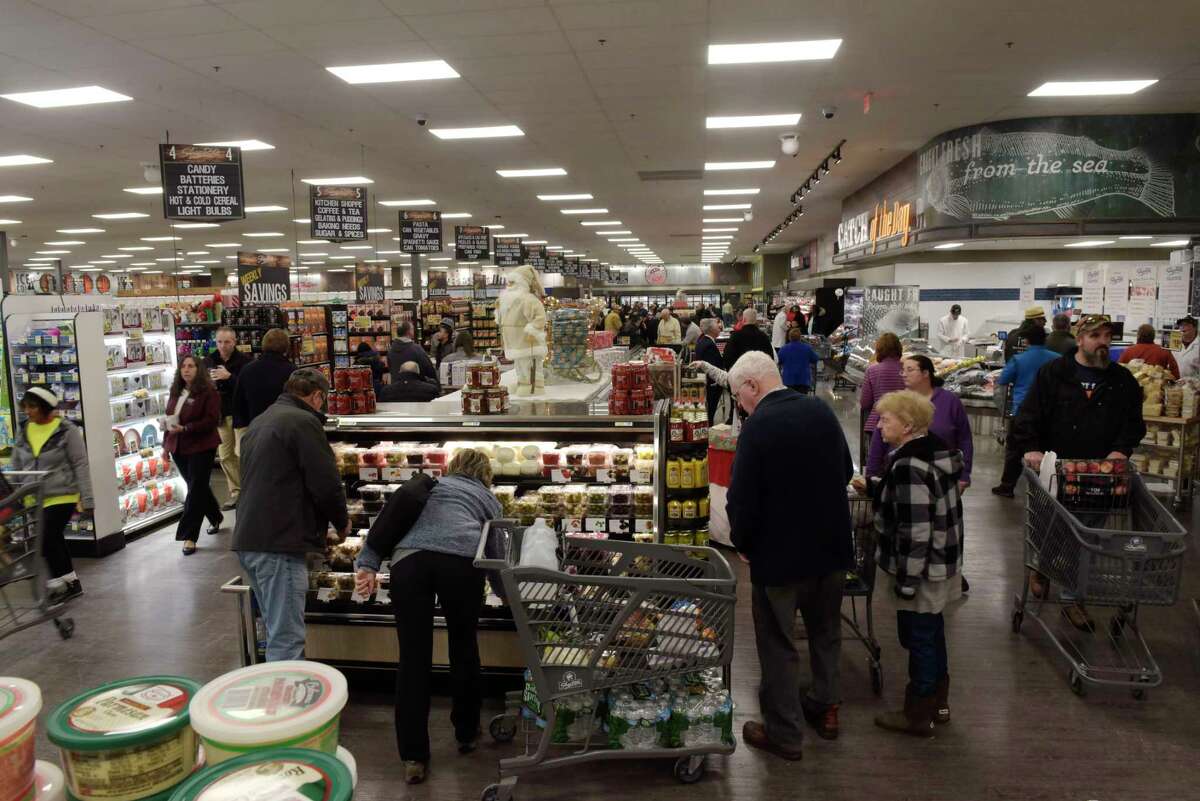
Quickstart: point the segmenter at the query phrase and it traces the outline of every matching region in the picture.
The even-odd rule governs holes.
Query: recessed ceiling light
[[[622,221],[611,220],[609,221],[580,221],[582,226],[594,227],[619,226],[623,225]]]
[[[57,233],[72,234],[101,233],[105,233],[105,229],[97,228],[73,228],[69,229],[56,229]]]
[[[326,263],[323,261],[301,261],[300,264],[303,265],[323,265]]]
[[[736,232],[738,228],[734,227],[716,227],[714,228],[702,228],[702,233],[713,233]]]
[[[567,175],[567,171],[560,167],[552,167],[550,168],[516,169],[500,169],[495,172],[502,177],[511,178],[532,177],[563,176]]]
[[[140,241],[151,242],[179,241],[183,238],[174,236],[156,236],[154,237],[139,237]]]
[[[268,253],[279,253],[290,252],[291,248],[259,248],[257,252]]]
[[[57,256],[49,255],[42,255],[44,256],[27,257],[26,261],[35,262],[42,262],[57,261],[61,260]]]
[[[21,224],[21,220],[9,219],[0,219],[0,225],[16,225]]]
[[[214,264],[219,264],[221,263],[219,259],[213,259],[209,260],[197,260],[197,264],[207,265]]]
[[[548,245],[544,248],[548,251],[561,251],[565,249],[561,246],[550,246]]]
[[[1076,242],[1065,244],[1064,247],[1076,247],[1081,248],[1096,247],[1114,243],[1115,240],[1086,240],[1084,241]]]
[[[327,253],[323,252],[300,252],[297,256],[304,257],[324,257],[328,255]]]
[[[524,244],[529,245],[546,245],[548,241],[546,240],[526,240]]]
[[[241,243],[235,242],[227,242],[223,243],[205,243],[205,246],[211,248],[222,248],[241,247]]]
[[[453,260],[449,257],[439,257],[435,258],[431,258],[427,260],[437,262],[444,262]]]
[[[218,228],[220,224],[212,223],[173,223],[172,227],[179,229],[197,229]]]
[[[297,244],[304,244],[308,245],[321,244],[329,244],[328,240],[312,239],[307,240],[298,240]]]
[[[440,128],[430,129],[430,133],[439,138],[445,140],[514,137],[524,136],[524,132],[518,127],[514,125],[504,125],[502,126],[468,127],[464,128]]]
[[[614,238],[609,240],[610,242],[619,243],[623,243],[640,242],[640,239],[636,238]]]
[[[143,272],[145,273],[143,274],[162,274],[162,270],[147,270]]]
[[[592,200],[594,195],[587,193],[578,193],[576,194],[540,194],[536,197],[542,201],[561,201],[584,200]]]
[[[328,257],[332,260],[353,260],[357,257],[353,256],[341,255],[337,255]]]
[[[706,129],[732,128],[767,127],[779,127],[796,125],[802,117],[800,113],[793,114],[757,115],[729,116],[715,116],[706,118]]]
[[[721,171],[755,169],[768,169],[773,168],[775,164],[775,160],[764,160],[760,161],[741,161],[719,162],[706,162],[704,168],[707,171]]]
[[[128,187],[123,189],[124,192],[141,195],[148,195],[161,194],[162,190],[161,186],[144,186],[142,187]]]
[[[295,218],[291,221],[298,224],[310,224],[312,219],[308,218]]]
[[[116,263],[116,262],[109,260],[93,260],[88,262],[89,264],[96,265],[112,265]]]
[[[742,204],[712,204],[702,206],[703,210],[724,210],[747,209],[752,208],[752,204],[748,203]]]
[[[243,152],[276,149],[273,145],[257,139],[248,139],[244,140],[234,140],[217,142],[195,143],[200,146],[211,147],[239,147]]]
[[[146,251],[151,251],[155,249],[151,246],[127,246],[125,247],[118,247],[118,250],[123,251],[131,252]]]
[[[507,239],[522,239],[528,236],[528,234],[523,232],[518,233],[506,233],[502,235],[496,235],[500,237]]]
[[[11,203],[32,201],[33,199],[29,197],[16,195],[0,195],[0,203]],[[140,215],[144,217],[149,215]]]
[[[942,250],[956,249],[957,248],[963,247],[964,243],[958,242],[949,242],[935,245],[933,249]]]
[[[400,255],[404,253],[404,251],[398,250],[382,250],[380,251],[376,251],[377,255]]]
[[[613,230],[596,231],[597,235],[608,237],[629,235],[633,232],[630,230]]]
[[[284,236],[284,234],[280,232],[255,232],[251,233],[245,233],[244,236],[254,238],[271,238]]]
[[[608,214],[608,209],[604,208],[579,208],[577,209],[560,209],[560,213],[567,215],[572,215]]]
[[[368,233],[390,233],[392,229],[386,228],[369,228],[365,230]]]
[[[134,98],[97,86],[93,85],[71,88],[0,95],[6,99],[43,109],[113,102],[130,101]]]
[[[489,224],[482,227],[492,230],[497,230],[504,229],[506,226],[499,224]]]
[[[708,65],[784,62],[832,59],[842,43],[841,39],[816,40],[738,44],[708,45]]]
[[[1120,236],[1119,239],[1124,240],[1148,240],[1154,238],[1150,235],[1128,235],[1126,236]]]
[[[369,245],[342,245],[340,249],[347,250],[371,250],[375,246]]]
[[[704,189],[703,194],[707,196],[721,196],[744,195],[755,195],[760,192],[760,188],[743,188],[741,189]]]
[[[186,255],[190,256],[197,255],[208,255],[210,251],[200,250],[196,250],[192,251],[187,251]]]
[[[277,212],[288,211],[287,207],[275,204],[265,205],[248,206],[243,210],[247,213],[256,213]]]
[[[442,213],[442,219],[463,219],[470,218],[472,215],[466,212],[454,212],[450,213]]]
[[[1185,239],[1174,240],[1154,243],[1150,246],[1157,247],[1183,247],[1189,245],[1189,240]]]
[[[139,212],[116,212],[114,213],[99,213],[91,215],[95,218],[109,220],[121,220],[142,218],[146,218],[151,215]]]
[[[1101,95],[1127,95],[1135,93],[1158,82],[1155,78],[1146,80],[1082,81],[1047,82],[1030,92],[1028,96],[1035,97],[1094,96]]]
[[[54,246],[59,246],[82,245],[87,243],[81,240],[56,240],[54,241],[48,241],[44,242],[45,245]]]
[[[148,262],[134,262],[130,263],[129,267],[141,267],[154,266],[156,262],[150,261]]]
[[[156,258],[155,261],[160,263],[167,262],[174,262],[179,261],[179,256],[174,256],[172,257],[166,257]]]
[[[304,183],[317,186],[324,185],[348,185],[373,184],[374,181],[364,176],[342,176],[340,177],[312,178],[305,178],[301,179]]]
[[[348,272],[348,269],[344,268],[327,268],[326,272],[331,273],[344,273]]]
[[[733,235],[724,234],[726,235],[703,235],[701,240],[731,240],[735,238]]]
[[[430,80],[456,78],[461,77],[445,60],[433,60],[363,65],[332,67],[325,68],[332,74],[351,84],[365,84]]]
[[[744,221],[742,217],[724,217],[722,218],[706,218],[702,219],[702,223],[720,223],[737,222],[739,223]]]
[[[397,200],[379,201],[379,205],[391,207],[425,206],[436,205],[436,201],[426,198],[424,199],[411,199]]]
[[[0,156],[0,167],[24,166],[42,164],[53,163],[52,160],[26,154],[17,154],[6,156]]]

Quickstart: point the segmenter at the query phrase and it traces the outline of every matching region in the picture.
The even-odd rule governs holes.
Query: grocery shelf
[[[169,362],[161,362],[163,363],[146,364],[140,365],[109,368],[106,371],[108,375],[112,375],[126,373],[136,373],[142,371],[148,372],[168,368],[173,369],[173,365]]]
[[[124,535],[128,536],[160,523],[173,516],[182,513],[183,507],[183,502],[175,502],[153,513],[136,519],[127,523],[121,530]]]

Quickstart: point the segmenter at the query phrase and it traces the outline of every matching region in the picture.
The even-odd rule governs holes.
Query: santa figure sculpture
[[[496,316],[506,356],[514,361],[517,380],[516,394],[526,396],[544,392],[543,358],[547,355],[546,336],[546,315],[541,299],[544,294],[537,272],[529,265],[522,265],[507,274],[507,287],[499,297]]]

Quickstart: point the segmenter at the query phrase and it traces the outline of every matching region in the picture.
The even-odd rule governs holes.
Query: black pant
[[[73,571],[73,563],[65,539],[65,530],[75,510],[75,505],[70,502],[44,507],[43,512],[43,525],[41,553],[46,562],[52,578],[58,578]]]
[[[452,700],[451,718],[458,743],[473,741],[479,729],[482,698],[479,653],[476,631],[483,599],[484,573],[474,567],[472,558],[425,551],[418,551],[392,565],[390,584],[399,644],[399,663],[395,708],[395,723],[400,754],[403,761],[428,761],[430,754],[428,727],[432,662],[434,604],[435,595],[446,620]]]
[[[183,515],[176,529],[176,541],[196,541],[199,537],[202,522],[206,517],[214,526],[221,521],[222,516],[219,505],[210,488],[210,480],[216,453],[216,449],[185,455],[174,455],[175,462],[187,484],[187,496],[184,503]]]
[[[1015,487],[1022,474],[1023,460],[1023,454],[1011,444],[1012,440],[1008,439],[1006,443],[1004,465],[1000,485],[1010,489]]]

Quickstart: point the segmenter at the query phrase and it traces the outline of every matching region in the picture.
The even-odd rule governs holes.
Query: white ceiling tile
[[[637,27],[652,25],[669,25],[704,22],[707,16],[708,0],[637,0],[633,2],[585,3],[559,6],[554,9],[554,14],[563,28],[568,30]]]
[[[417,35],[400,20],[390,16],[386,18],[332,22],[315,25],[274,25],[263,29],[272,38],[293,48],[304,50],[327,66],[426,59],[434,57],[428,46],[418,40]],[[326,61],[325,55],[338,55],[338,61]],[[362,49],[372,48],[368,57]]]
[[[435,7],[442,13],[458,13],[472,11],[495,11],[514,8],[520,6],[541,6],[545,4],[541,0],[440,0]],[[428,0],[382,0],[383,4],[396,14],[405,15],[425,15],[430,11],[431,5]]]
[[[182,33],[194,34],[213,33],[235,30],[245,26],[242,22],[219,8],[208,5],[174,8],[80,18],[79,22],[97,30],[126,41],[136,41],[140,39],[176,36]]]
[[[207,0],[38,0],[38,5],[46,10],[69,17],[86,17],[158,10],[170,8],[205,5]]]
[[[209,58],[215,66],[223,56],[253,54],[281,49],[286,46],[255,30],[244,29],[217,33],[200,34],[139,41],[138,46],[150,52],[174,61]]]
[[[492,11],[407,15],[403,17],[405,22],[420,35],[427,39],[448,39],[452,38],[492,36],[506,34],[523,34],[535,38],[542,33],[556,31],[560,29],[552,13],[542,5],[519,8],[506,7]]]
[[[249,0],[249,2],[239,2],[225,3],[220,7],[245,22],[262,28],[277,24],[281,19],[300,20],[307,24],[326,22],[336,23],[351,20],[358,20],[391,16],[391,12],[378,0],[339,0],[332,2],[325,0]]]
[[[571,45],[560,31],[549,31],[535,36],[531,36],[520,33],[497,36],[471,37],[429,40],[429,44],[439,57],[446,59],[457,69],[461,58],[476,58],[485,53],[497,53],[509,57],[544,54],[568,53],[572,51]]]

